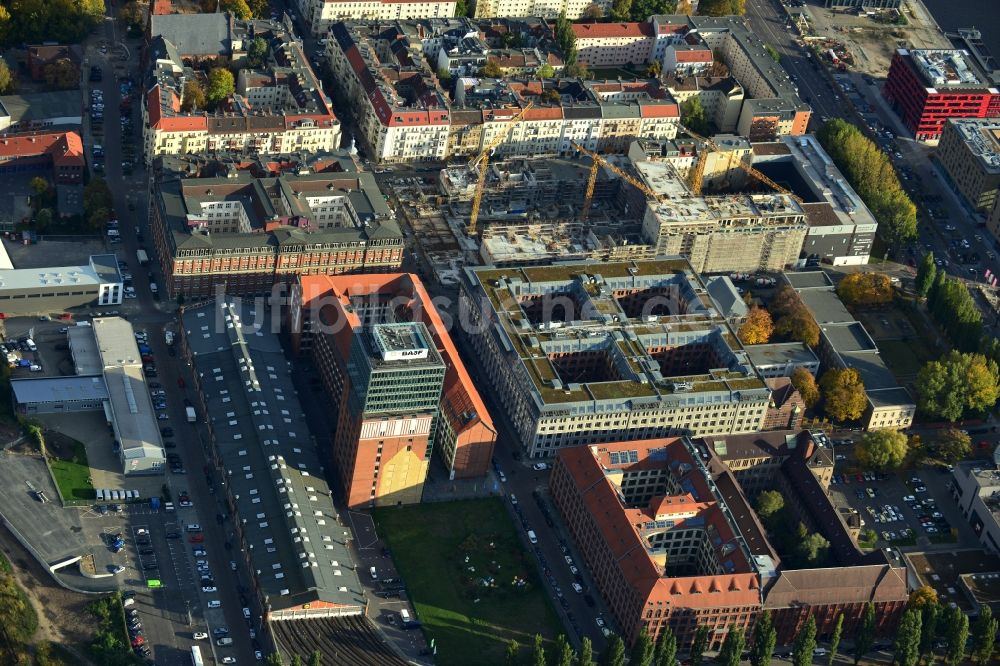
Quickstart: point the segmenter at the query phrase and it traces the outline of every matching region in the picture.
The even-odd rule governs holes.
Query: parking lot
[[[919,549],[952,548],[957,544],[974,547],[977,541],[968,524],[964,522],[946,487],[951,475],[944,469],[922,469],[917,472],[894,474],[852,471],[849,460],[840,460],[837,465],[830,490],[835,504],[840,507],[849,507],[857,511],[863,521],[862,540],[867,529],[873,530],[877,536],[876,542],[864,544],[877,547],[891,546],[905,550]]]

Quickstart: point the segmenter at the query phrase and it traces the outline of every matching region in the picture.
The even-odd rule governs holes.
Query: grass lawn
[[[95,498],[95,491],[90,480],[91,475],[85,448],[82,442],[74,442],[72,455],[70,459],[51,457],[47,460],[53,476],[62,496],[66,500],[91,500]]]
[[[906,341],[900,340],[884,340],[877,343],[880,352],[886,363],[897,377],[912,377],[918,373],[924,362],[920,357],[918,347],[922,348],[921,344],[913,340]]]
[[[376,509],[373,513],[378,533],[388,544],[428,640],[435,639],[438,652],[435,662],[440,666],[479,664],[502,664],[508,640],[515,639],[523,646],[529,645],[537,632],[550,639],[563,631],[545,593],[530,554],[522,547],[510,517],[500,499],[483,499]]]

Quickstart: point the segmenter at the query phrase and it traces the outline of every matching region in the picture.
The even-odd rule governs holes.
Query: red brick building
[[[497,433],[490,416],[441,319],[419,279],[410,273],[340,276],[301,276],[293,291],[290,320],[294,348],[312,354],[337,418],[334,441],[334,457],[344,494],[351,507],[418,502],[431,456],[441,461],[451,478],[482,477],[488,470]],[[397,324],[421,323],[428,333],[430,346],[443,363],[443,380],[433,401],[416,405],[412,395],[427,390],[429,385],[407,389],[405,382],[418,380],[417,373],[434,373],[429,363],[373,358],[366,330],[387,323]],[[379,375],[390,377],[393,392],[379,405],[371,398],[380,382]],[[371,365],[369,372],[356,370]]]
[[[751,629],[763,608],[772,612],[780,644],[790,644],[809,613],[815,615],[819,637],[828,637],[840,612],[845,616],[844,636],[854,633],[868,603],[875,603],[879,634],[891,635],[908,601],[905,569],[890,562],[882,551],[861,553],[825,491],[833,461],[827,451],[817,446],[809,434],[784,431],[688,440],[678,438],[604,444],[560,450],[550,483],[552,496],[627,641],[634,640],[643,625],[654,638],[669,623],[683,647],[688,644],[697,623],[712,627],[710,650],[718,647],[731,627]],[[776,551],[752,508],[752,497],[766,488],[778,489],[799,519],[830,542],[824,568],[791,569]]]
[[[14,135],[0,135],[0,174],[32,171],[51,172],[56,184],[82,184],[86,163],[81,136],[75,132],[34,132]]]
[[[772,391],[770,404],[766,413],[761,429],[765,431],[774,430],[799,430],[803,420],[806,407],[801,395],[792,384],[790,377],[776,377],[765,379],[765,383]]]
[[[45,80],[45,70],[47,66],[63,60],[68,61],[78,69],[82,61],[82,51],[79,45],[32,45],[27,47],[27,66],[33,81],[41,81]]]
[[[969,54],[962,50],[916,50],[898,49],[892,60],[883,93],[899,114],[904,124],[913,132],[916,139],[922,141],[935,141],[940,138],[945,121],[950,118],[979,118],[1000,116],[1000,90],[990,85]]]

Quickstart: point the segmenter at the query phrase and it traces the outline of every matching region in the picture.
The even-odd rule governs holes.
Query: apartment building
[[[696,439],[682,437],[601,443],[559,451],[550,482],[551,495],[626,641],[631,643],[644,627],[654,640],[668,626],[682,645],[689,643],[697,625],[710,627],[708,650],[717,650],[730,630],[739,629],[749,633],[762,610],[771,610],[781,645],[790,644],[810,613],[817,619],[817,636],[828,639],[841,612],[844,616],[843,630],[850,636],[858,629],[868,602],[876,604],[879,636],[892,635],[907,601],[906,568],[893,566],[881,551],[865,554],[858,550],[815,473],[833,469],[831,457],[815,445],[808,433],[783,432]],[[761,490],[773,483],[831,543],[831,566],[809,569],[787,569],[752,508],[750,499],[760,492],[747,490],[743,482],[753,483],[753,478],[762,479]]]
[[[488,472],[497,432],[469,373],[466,369],[446,328],[419,279],[411,274],[385,273],[360,276],[301,276],[293,292],[290,311],[290,325],[294,348],[299,352],[312,354],[337,415],[341,414],[342,404],[352,389],[348,367],[353,340],[367,323],[379,321],[394,323],[422,323],[430,337],[426,341],[434,347],[445,365],[445,374],[433,425],[432,456],[444,466],[450,479],[481,477]],[[353,467],[343,470],[347,494],[363,505],[370,499],[370,483],[377,478],[378,466],[363,449],[373,443],[360,438],[353,442],[342,442],[350,451],[339,450],[338,456],[353,462]],[[390,489],[385,475],[376,487],[376,500],[400,492],[398,488]],[[383,440],[381,460],[388,461],[401,451],[390,452]],[[411,495],[418,497],[423,479],[413,477]],[[387,475],[390,467],[386,464],[382,466]]]
[[[606,16],[610,10],[611,4],[610,0],[599,0],[595,3],[591,0],[474,0],[472,15],[476,18],[537,16],[551,19],[557,18],[563,11],[568,19],[575,20],[582,18],[587,8],[596,3]]]
[[[292,0],[301,16],[305,19],[313,37],[325,37],[332,26],[338,22],[350,20],[372,20],[387,21],[430,18],[434,17],[445,18],[455,16],[456,0],[355,0]]]
[[[453,102],[445,95],[429,62],[460,72],[474,70],[483,57],[482,42],[468,35],[469,21],[447,22],[343,23],[333,27],[328,48],[332,70],[358,112],[361,137],[379,161],[443,160],[447,157],[477,155],[497,136],[505,135],[497,151],[500,156],[557,154],[575,151],[574,142],[592,150],[624,150],[631,139],[638,137],[664,139],[674,137],[679,119],[679,106],[655,80],[627,82],[524,78],[502,79],[460,78],[456,81]],[[537,63],[548,64],[550,51],[537,48]],[[524,110],[520,123],[511,128],[507,125]]]
[[[311,152],[335,150],[339,147],[341,130],[330,101],[310,66],[302,46],[282,23],[262,20],[235,20],[228,13],[152,16],[150,24],[151,41],[148,51],[150,85],[145,95],[143,109],[145,154],[148,165],[159,155],[234,152],[280,153],[300,151]],[[204,83],[211,63],[245,62],[247,45],[256,38],[263,38],[269,46],[265,61],[258,69],[242,69],[234,95],[212,111],[187,107],[183,89],[189,80]],[[197,69],[187,62],[207,69]]]
[[[742,18],[675,15],[657,15],[650,18],[656,39],[653,56],[664,64],[664,73],[686,75],[693,65],[685,59],[694,59],[694,72],[698,72],[711,63],[706,54],[718,53],[745,94],[746,100],[741,108],[735,133],[754,141],[772,141],[782,136],[797,136],[806,133],[811,113],[810,107],[802,101],[794,84],[782,66],[770,57],[761,38],[752,32]],[[668,51],[672,46],[676,52]]]
[[[945,123],[935,155],[955,186],[973,208],[987,215],[992,211],[1000,188],[1000,118],[950,118]]]
[[[189,301],[213,297],[218,288],[235,295],[268,294],[275,284],[291,284],[299,274],[354,273],[398,268],[402,261],[403,237],[371,173],[358,171],[352,160],[342,153],[305,159],[263,161],[249,157],[228,162],[176,157],[159,160],[150,210],[152,239],[162,267],[168,295],[172,298],[182,295]]]
[[[590,68],[613,67],[628,65],[641,65],[649,62],[656,43],[652,23],[576,23],[571,27],[575,36],[578,61]]]
[[[550,457],[562,448],[621,439],[641,439],[681,432],[710,435],[759,431],[771,395],[686,260],[678,257],[644,261],[562,263],[551,266],[464,269],[460,304],[463,316],[470,322],[472,343],[528,457]]]
[[[940,138],[946,121],[950,118],[1000,118],[1000,91],[967,51],[955,49],[901,49],[893,57],[882,93],[899,114],[902,121],[918,141],[936,141]]]

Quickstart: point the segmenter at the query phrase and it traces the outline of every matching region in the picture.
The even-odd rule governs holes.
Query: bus
[[[191,649],[191,654],[192,666],[204,666],[204,664],[201,653],[200,646],[193,646]]]

